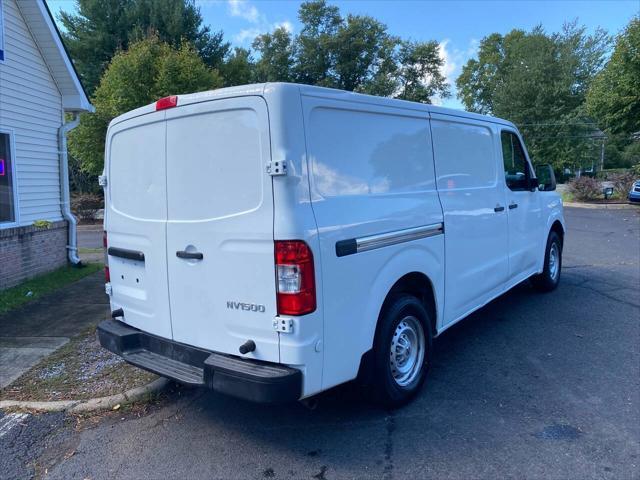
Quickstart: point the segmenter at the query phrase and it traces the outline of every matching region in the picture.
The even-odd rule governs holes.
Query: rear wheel
[[[546,247],[543,272],[537,275],[531,276],[531,284],[538,290],[544,292],[549,292],[555,289],[559,284],[562,262],[562,242],[558,234],[552,231],[549,235]]]
[[[420,389],[425,381],[431,358],[431,338],[429,315],[419,300],[412,295],[402,294],[391,298],[380,318],[374,346],[374,390],[377,401],[387,407],[398,407],[408,402]]]

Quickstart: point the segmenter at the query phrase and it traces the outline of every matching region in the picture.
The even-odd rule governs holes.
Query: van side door
[[[444,216],[445,244],[445,301],[444,326],[458,320],[483,305],[502,292],[508,277],[508,229],[503,178],[498,162],[497,139],[500,131],[491,124],[470,119],[434,113],[431,121],[437,186]]]
[[[537,188],[530,188],[530,179],[535,177],[520,136],[513,129],[502,129],[500,135],[504,174],[505,198],[508,210],[509,236],[509,287],[523,280],[535,272],[540,262],[540,254],[544,251],[541,245],[542,237],[542,213],[540,193]]]

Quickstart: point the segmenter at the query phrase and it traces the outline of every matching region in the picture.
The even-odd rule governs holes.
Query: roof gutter
[[[61,197],[61,209],[63,217],[68,222],[68,242],[67,249],[69,262],[75,266],[82,266],[81,261],[78,255],[77,242],[77,220],[71,212],[70,203],[69,173],[68,166],[67,133],[76,127],[79,123],[80,119],[78,113],[73,113],[72,121],[64,123],[58,130],[59,158],[59,169]]]

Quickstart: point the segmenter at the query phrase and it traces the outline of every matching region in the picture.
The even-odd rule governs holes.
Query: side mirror
[[[555,175],[553,169],[551,165],[545,164],[547,165],[539,165],[535,168],[539,191],[552,191],[556,190],[556,184],[557,186]]]
[[[528,181],[528,189],[533,192],[534,191],[538,188],[539,188],[539,183],[538,178],[530,178]]]

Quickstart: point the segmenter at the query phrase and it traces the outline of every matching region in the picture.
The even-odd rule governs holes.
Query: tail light
[[[316,308],[316,295],[313,256],[311,250],[305,242],[297,240],[290,241],[275,241],[275,256],[277,284],[277,304],[278,314],[285,315],[303,315],[313,312]]]
[[[174,95],[172,96],[164,97],[156,101],[155,108],[156,111],[162,110],[170,108],[176,107],[178,102],[178,96]]]
[[[108,253],[107,251],[108,247],[107,232],[103,230],[103,236],[104,258],[105,281],[107,283],[111,282],[110,281],[110,274],[108,262]]]

